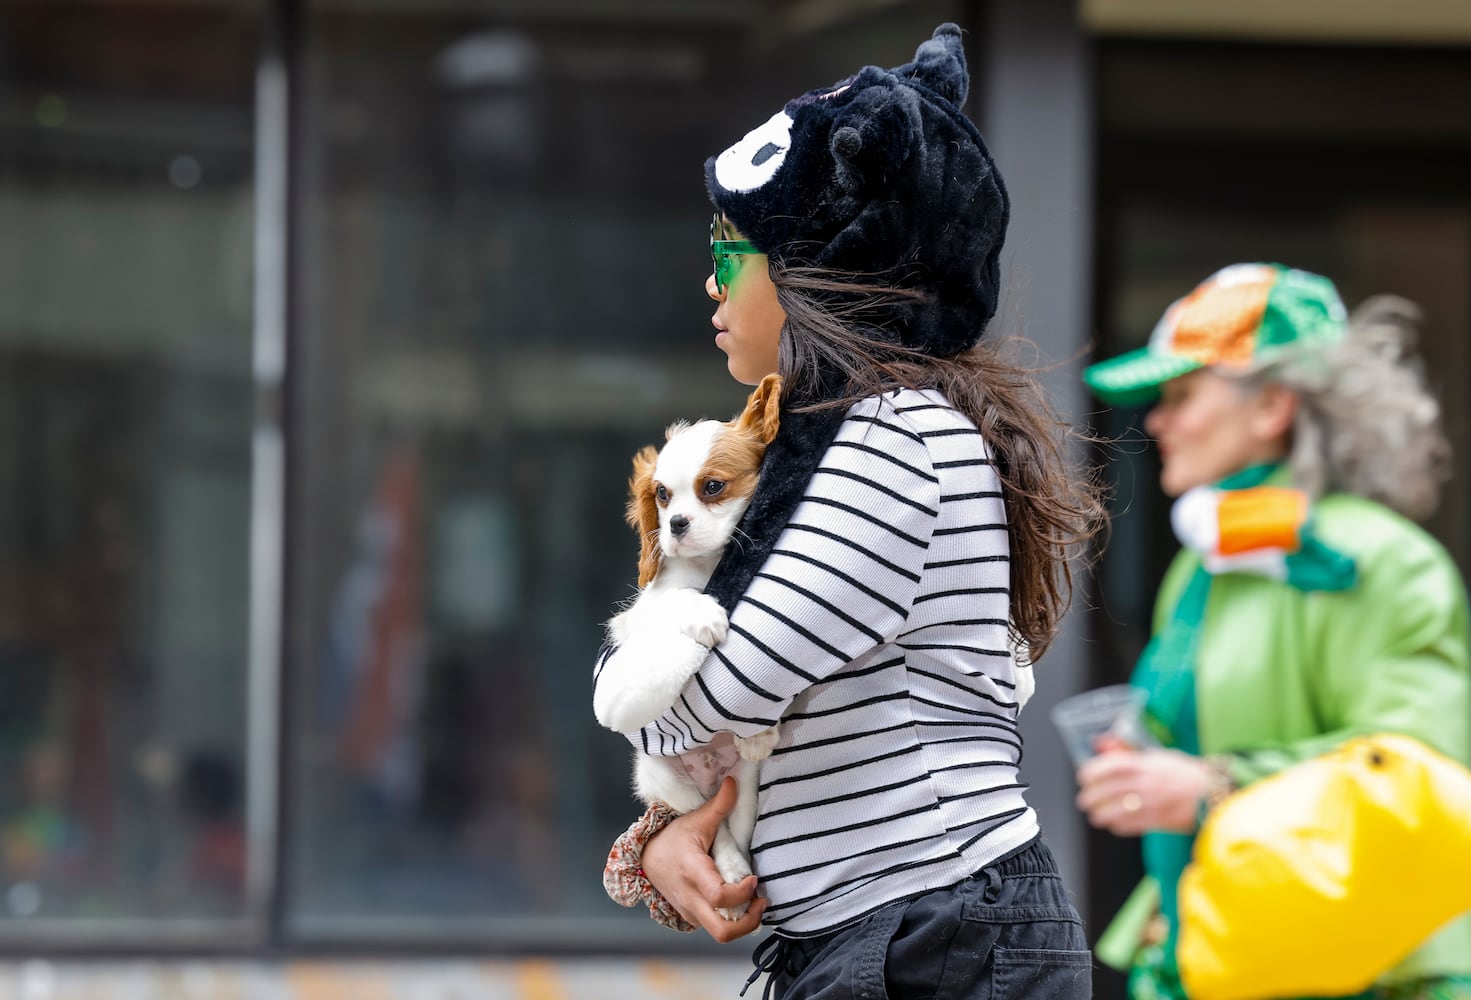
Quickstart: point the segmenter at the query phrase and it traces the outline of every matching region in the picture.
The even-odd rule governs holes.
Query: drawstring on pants
[[[769,1000],[774,985],[775,975],[779,970],[793,975],[797,971],[792,964],[792,940],[778,933],[773,933],[756,947],[751,958],[756,966],[741,989],[739,996],[744,997],[750,986],[764,973],[768,976],[762,995],[762,1000]]]
[[[983,900],[988,903],[994,903],[999,900],[1002,887],[1002,877],[995,866],[989,866],[982,869],[980,873],[986,877],[987,885],[983,892]]]

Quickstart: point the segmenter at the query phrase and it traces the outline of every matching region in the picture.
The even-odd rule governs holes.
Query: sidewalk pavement
[[[752,966],[744,955],[740,960],[691,958],[448,959],[360,960],[296,960],[279,963],[254,961],[152,960],[85,961],[12,960],[0,962],[0,1000],[734,1000]]]

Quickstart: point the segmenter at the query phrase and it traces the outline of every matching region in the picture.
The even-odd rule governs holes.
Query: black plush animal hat
[[[1004,184],[977,129],[960,111],[970,84],[959,27],[946,23],[918,48],[913,62],[888,70],[868,66],[849,79],[805,93],[727,150],[705,162],[706,182],[713,203],[745,237],[774,261],[877,276],[878,282],[925,291],[928,301],[890,303],[870,332],[926,354],[949,357],[975,345],[997,308],[1000,257],[1010,208]],[[732,611],[798,506],[812,475],[846,414],[842,408],[787,410],[791,398],[784,387],[782,424],[763,461],[758,487],[739,527],[743,543],[730,545],[705,590]]]
[[[1010,208],[1004,184],[976,127],[960,112],[970,86],[960,28],[949,23],[940,25],[906,65],[887,70],[869,65],[845,80],[804,93],[734,145],[705,163],[706,183],[713,203],[741,233],[774,261],[877,276],[886,283],[926,292],[931,302],[895,304],[879,323],[881,334],[920,352],[948,357],[975,345],[997,306],[1000,257]]]

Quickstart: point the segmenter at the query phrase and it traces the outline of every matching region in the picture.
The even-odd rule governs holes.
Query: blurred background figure
[[[1161,490],[1175,501],[1170,519],[1182,545],[1163,583],[1154,615],[1154,635],[1130,681],[1146,693],[1145,718],[1164,749],[1105,745],[1078,769],[1079,806],[1092,824],[1122,837],[1142,837],[1145,879],[1107,935],[1099,957],[1130,972],[1130,994],[1139,1000],[1184,999],[1175,958],[1180,922],[1177,887],[1202,818],[1231,791],[1317,756],[1355,735],[1393,731],[1414,737],[1462,762],[1471,762],[1471,663],[1465,586],[1446,549],[1414,524],[1434,510],[1450,459],[1439,410],[1412,349],[1419,313],[1409,302],[1385,296],[1369,300],[1350,318],[1331,281],[1280,265],[1237,264],[1217,272],[1167,309],[1145,347],[1088,367],[1083,378],[1105,403],[1152,402],[1144,429],[1159,445]],[[1380,996],[1471,997],[1471,920],[1468,914],[1386,975]]]
[[[16,787],[12,787],[6,824],[0,832],[0,855],[3,859],[4,876],[11,887],[12,896],[38,901],[37,885],[75,885],[80,882],[82,857],[81,831],[69,813],[68,787],[69,769],[67,760],[55,745],[37,744],[26,751],[19,771],[11,776]]]
[[[969,106],[1011,187],[1013,213],[998,331],[1023,328],[1049,361],[1140,346],[1162,305],[1227,260],[1281,260],[1333,278],[1350,302],[1392,288],[1424,307],[1423,351],[1453,449],[1466,451],[1471,406],[1471,10],[1460,4],[1097,0],[730,0],[436,0],[3,0],[0,4],[0,775],[0,831],[22,828],[40,800],[57,821],[60,867],[0,885],[0,949],[160,952],[181,942],[247,956],[319,948],[523,950],[694,948],[605,900],[597,873],[631,806],[623,744],[589,717],[587,676],[608,607],[630,589],[631,540],[621,518],[627,457],[674,419],[734,413],[743,395],[708,364],[709,302],[688,289],[708,265],[700,161],[812,78],[835,78],[950,20],[963,26],[974,78]],[[1072,692],[1126,679],[1145,642],[1155,589],[1175,548],[1149,448],[1104,463],[1117,480],[1114,531],[1091,602],[1080,600],[1038,679],[1022,775],[1093,934],[1138,880],[1134,846],[1092,833],[1073,807],[1072,770],[1046,708]],[[1463,569],[1471,564],[1471,498],[1458,468],[1427,527]],[[1070,364],[1050,372],[1052,397],[1107,436],[1129,436],[1138,409],[1095,410]],[[234,769],[235,802],[182,803],[187,761],[206,751]],[[233,825],[242,835],[240,881],[178,878],[187,858],[230,854]],[[37,746],[54,760],[39,787],[21,779]],[[1121,979],[1098,978],[1099,996],[1120,996]]]

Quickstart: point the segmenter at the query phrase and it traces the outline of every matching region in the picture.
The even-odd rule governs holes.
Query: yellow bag
[[[1346,995],[1364,991],[1445,923],[1471,907],[1471,771],[1408,736],[1382,734],[1350,740],[1336,750],[1251,785],[1222,802],[1206,819],[1179,887],[1180,922],[1177,955],[1182,982],[1191,1000],[1259,1000],[1270,997]]]

